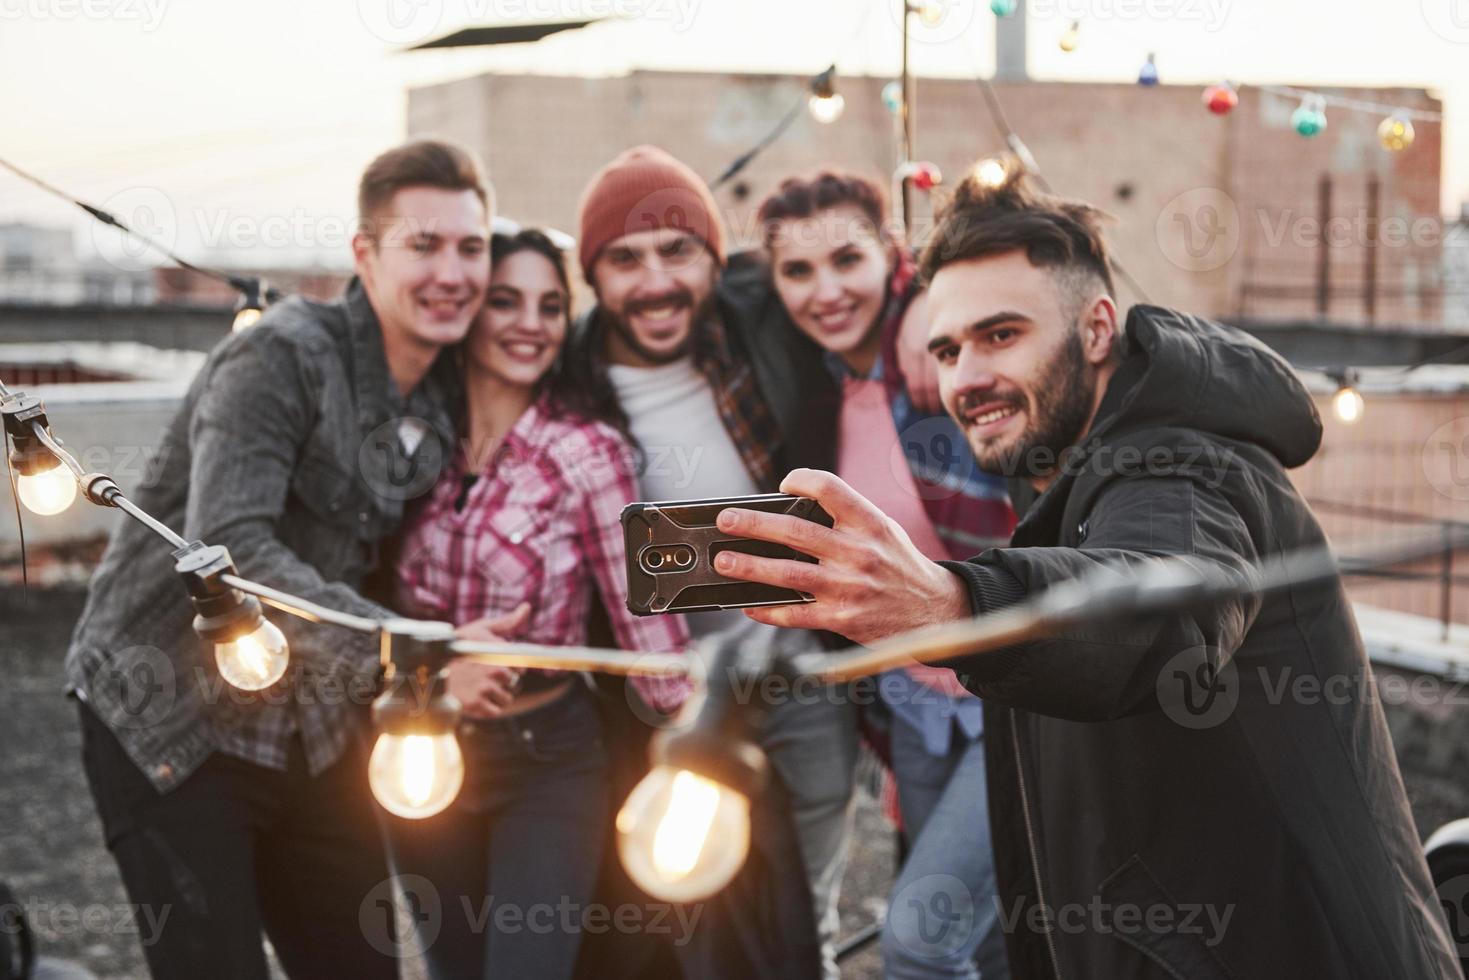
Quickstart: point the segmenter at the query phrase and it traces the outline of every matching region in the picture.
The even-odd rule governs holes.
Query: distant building
[[[154,299],[151,277],[147,273],[125,271],[97,260],[85,261],[78,256],[70,230],[19,223],[0,224],[0,303],[47,305],[72,305],[88,303],[113,303],[126,304],[149,303]]]
[[[1447,226],[1443,250],[1444,321],[1454,330],[1469,333],[1469,203],[1465,203],[1458,220]]]
[[[1442,325],[1440,178],[1441,126],[1418,121],[1416,143],[1406,152],[1390,155],[1375,139],[1380,118],[1368,113],[1332,110],[1329,129],[1314,139],[1302,139],[1290,127],[1295,101],[1245,87],[1238,108],[1221,118],[1204,109],[1199,86],[1018,82],[994,84],[1009,118],[1058,192],[1090,201],[1117,216],[1113,236],[1118,256],[1152,301],[1219,316],[1308,318],[1347,323]],[[711,179],[761,138],[805,94],[805,79],[787,75],[639,71],[613,79],[485,74],[409,91],[408,129],[411,136],[444,135],[479,151],[496,183],[499,208],[527,223],[556,225],[574,233],[578,195],[597,167],[638,142],[659,144]],[[755,245],[754,208],[782,177],[829,164],[888,180],[896,164],[895,120],[880,99],[887,77],[837,78],[847,109],[835,123],[822,126],[805,114],[718,195],[734,242]],[[1004,149],[977,85],[970,79],[922,79],[918,81],[916,157],[937,163],[951,185],[978,157]],[[1441,104],[1421,89],[1323,90],[1394,106],[1437,111]],[[920,229],[932,210],[924,199],[918,206]]]

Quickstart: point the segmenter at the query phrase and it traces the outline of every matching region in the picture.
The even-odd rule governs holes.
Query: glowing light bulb
[[[77,483],[73,473],[58,460],[54,467],[36,473],[19,475],[16,482],[17,495],[24,506],[38,516],[51,516],[63,512],[75,501],[77,494]]]
[[[1381,145],[1390,152],[1400,152],[1409,148],[1414,142],[1416,134],[1411,120],[1405,116],[1395,115],[1386,118],[1381,122],[1377,130],[1377,136]]]
[[[1365,405],[1363,397],[1355,388],[1349,385],[1344,385],[1338,389],[1333,398],[1332,403],[1334,413],[1339,420],[1347,424],[1355,424],[1364,415]]]
[[[1063,52],[1069,53],[1075,51],[1079,45],[1080,41],[1080,25],[1079,21],[1073,21],[1070,26],[1063,34],[1057,43]]]
[[[260,623],[250,632],[231,641],[216,644],[215,651],[217,665],[224,679],[238,689],[252,691],[263,690],[277,683],[284,674],[289,663],[289,651],[286,639],[280,630],[268,620],[261,619]]]
[[[438,814],[451,803],[460,791],[464,777],[463,755],[452,730],[435,734],[380,734],[369,759],[369,781],[375,797],[384,808],[402,818],[421,819]]]
[[[921,22],[928,27],[935,27],[942,23],[947,13],[947,4],[942,0],[923,0],[915,6]]]
[[[845,105],[845,100],[841,93],[833,93],[828,96],[812,95],[808,103],[809,111],[815,120],[823,124],[829,124],[834,122],[842,115]]]
[[[1008,171],[1003,162],[997,159],[989,158],[979,162],[975,167],[974,174],[981,185],[988,188],[998,188],[1004,185],[1008,177]]]
[[[1328,123],[1325,111],[1325,99],[1319,96],[1309,94],[1292,114],[1291,119],[1292,126],[1301,137],[1312,138],[1318,135],[1327,128]]]
[[[237,333],[253,325],[263,316],[263,311],[253,307],[247,307],[241,309],[237,312],[233,322],[232,330]]]
[[[688,902],[706,898],[723,888],[738,873],[748,854],[750,839],[750,802],[743,794],[689,771],[659,765],[633,790],[617,818],[620,856],[629,876],[650,895],[668,901]]]

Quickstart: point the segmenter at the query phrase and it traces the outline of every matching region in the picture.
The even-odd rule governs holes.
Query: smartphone
[[[715,572],[712,560],[723,551],[736,551],[760,556],[816,562],[816,558],[783,545],[727,535],[715,526],[718,513],[728,507],[787,514],[831,527],[833,520],[814,499],[777,493],[686,501],[640,502],[627,505],[620,514],[625,540],[628,585],[627,608],[637,616],[778,605],[813,601],[809,593],[728,578]]]

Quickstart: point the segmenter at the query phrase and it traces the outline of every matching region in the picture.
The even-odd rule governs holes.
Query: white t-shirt
[[[608,365],[609,376],[644,456],[644,469],[640,476],[640,490],[645,501],[662,501],[750,495],[760,492],[722,421],[710,382],[696,369],[690,356],[668,364],[651,367]],[[749,620],[739,609],[690,613],[685,616],[691,633],[696,638],[735,628],[750,639],[768,632],[762,639],[773,640],[776,629]]]

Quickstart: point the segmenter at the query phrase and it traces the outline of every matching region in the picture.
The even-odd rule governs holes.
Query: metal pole
[[[1320,180],[1319,189],[1320,230],[1318,239],[1317,268],[1317,284],[1316,311],[1319,318],[1324,320],[1329,312],[1330,292],[1330,247],[1328,241],[1328,226],[1332,216],[1332,181],[1329,174],[1323,174]]]
[[[1380,197],[1380,181],[1375,173],[1368,178],[1367,196],[1366,234],[1365,238],[1364,301],[1365,317],[1368,324],[1375,323],[1376,317],[1377,282],[1377,251]]]
[[[912,13],[911,0],[903,0],[902,28],[901,88],[902,92],[901,119],[902,123],[902,148],[900,166],[912,162],[914,152],[913,139],[915,114],[913,105],[915,85],[910,70],[910,24]],[[912,224],[912,193],[911,178],[903,176],[901,190],[901,206],[905,235],[911,234]]]

